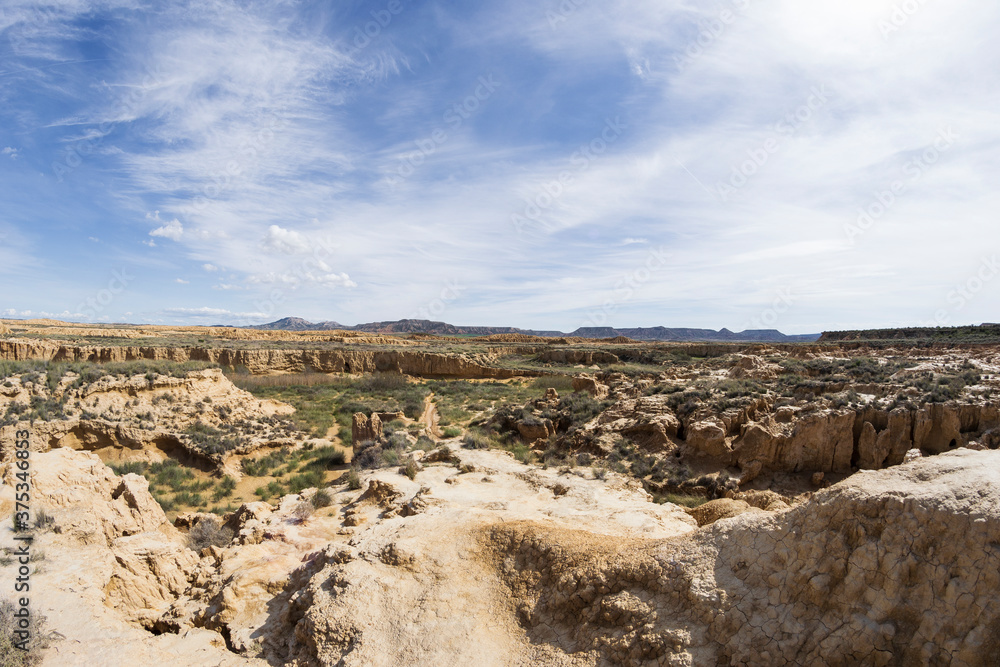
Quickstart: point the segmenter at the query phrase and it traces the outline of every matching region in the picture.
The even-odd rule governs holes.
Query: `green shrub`
[[[225,476],[213,493],[213,500],[217,502],[224,498],[232,495],[236,488],[237,484],[234,478],[227,476]]]
[[[501,444],[490,435],[480,430],[471,430],[463,437],[463,446],[470,449],[486,449],[499,447]]]
[[[352,468],[344,477],[344,481],[350,490],[359,490],[361,487],[361,482],[360,477],[356,469]]]
[[[454,438],[462,435],[462,429],[454,426],[450,426],[442,430],[444,437],[449,438]]]
[[[288,482],[288,490],[292,493],[299,493],[307,488],[321,487],[324,480],[323,472],[318,470],[311,470],[291,477]]]
[[[184,505],[192,507],[201,507],[205,505],[205,501],[203,497],[200,493],[195,493],[188,491],[182,491],[174,495],[174,502],[179,505]]]
[[[333,500],[329,492],[324,489],[321,489],[316,492],[312,498],[312,503],[317,509],[320,508],[326,507],[332,504]]]
[[[406,463],[403,469],[404,475],[408,477],[410,480],[414,480],[418,472],[418,468],[416,463],[413,458],[409,458]]]

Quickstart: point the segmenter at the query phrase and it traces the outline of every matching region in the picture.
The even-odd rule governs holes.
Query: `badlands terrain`
[[[600,339],[513,333],[445,336],[332,329],[302,331],[74,324],[40,320],[0,324],[0,499],[3,590],[1,664],[89,665],[999,665],[1000,643],[1000,349],[989,330],[973,336],[843,332],[812,342],[641,342],[622,336]],[[31,535],[31,651],[26,655],[11,646],[19,538]],[[16,526],[17,447],[18,432],[30,433],[30,523]]]

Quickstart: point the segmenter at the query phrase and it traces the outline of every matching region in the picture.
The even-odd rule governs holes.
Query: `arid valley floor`
[[[999,665],[1000,656],[1000,344],[900,337],[875,341],[856,335],[828,335],[814,343],[665,343],[504,335],[455,337],[338,331],[302,332],[192,327],[100,326],[9,320],[0,325],[1,574],[9,602],[0,612],[9,639],[22,537],[32,535],[30,570],[33,652],[25,664],[66,665]],[[30,468],[30,523],[18,527],[18,472]]]

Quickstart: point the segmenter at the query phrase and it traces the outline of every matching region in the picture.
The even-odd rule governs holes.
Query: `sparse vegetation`
[[[41,651],[50,646],[55,640],[53,633],[47,628],[47,619],[37,608],[31,609],[27,621],[27,628],[19,624],[19,619],[15,615],[17,608],[9,598],[3,597],[0,600],[0,667],[33,667],[41,662]],[[30,639],[28,650],[23,650],[14,645],[16,640],[15,630],[26,630]]]
[[[222,525],[221,521],[216,517],[206,517],[197,522],[187,535],[187,544],[190,549],[198,552],[210,546],[221,547],[228,546],[232,540],[233,536],[232,530]]]

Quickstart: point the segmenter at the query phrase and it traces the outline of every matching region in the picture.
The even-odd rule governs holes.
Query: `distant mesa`
[[[786,335],[776,329],[752,330],[733,332],[724,328],[719,331],[708,329],[655,327],[643,328],[581,327],[572,332],[526,330],[512,327],[458,326],[443,322],[409,319],[361,324],[349,326],[330,321],[315,323],[296,317],[287,317],[270,323],[245,327],[249,329],[263,330],[312,331],[340,330],[382,334],[415,334],[449,336],[485,336],[508,335],[556,338],[574,337],[608,341],[613,339],[643,341],[692,342],[814,342],[820,338],[820,334]]]

